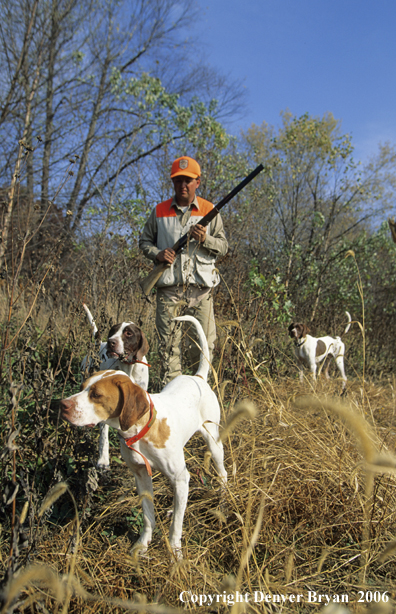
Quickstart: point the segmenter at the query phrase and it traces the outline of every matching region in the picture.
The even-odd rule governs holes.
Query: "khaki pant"
[[[157,291],[156,327],[159,339],[158,349],[161,360],[161,380],[162,386],[182,373],[181,358],[181,348],[183,340],[187,356],[187,360],[183,370],[184,374],[189,368],[194,375],[198,367],[200,358],[200,350],[192,340],[197,339],[194,324],[175,322],[171,319],[180,315],[192,315],[201,323],[207,339],[209,348],[209,358],[211,362],[216,334],[213,305],[213,301],[211,293],[206,296],[193,307],[188,307],[185,301],[174,302],[164,295],[160,287]]]

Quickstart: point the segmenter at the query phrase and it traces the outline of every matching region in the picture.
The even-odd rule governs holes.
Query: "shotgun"
[[[260,164],[227,195],[208,213],[198,222],[203,227],[207,226],[210,222],[228,202],[259,174],[264,168],[262,164]],[[171,265],[167,263],[160,263],[154,267],[154,268],[140,284],[144,294],[148,296],[150,292],[166,269]],[[176,253],[180,252],[186,245],[188,240],[188,233],[185,233],[175,244],[172,248]]]

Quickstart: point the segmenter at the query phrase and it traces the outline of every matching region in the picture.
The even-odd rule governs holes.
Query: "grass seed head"
[[[19,519],[20,525],[24,525],[23,524],[26,518],[29,507],[29,503],[27,500],[24,505]]]
[[[68,489],[68,485],[64,482],[60,482],[54,486],[49,492],[45,498],[40,508],[40,509],[38,514],[40,518],[48,508],[49,509]]]
[[[220,437],[223,442],[231,433],[239,422],[244,419],[253,420],[256,415],[256,407],[253,402],[247,399],[244,399],[236,404],[234,409],[228,418]]]
[[[380,555],[378,558],[379,562],[383,563],[384,562],[391,556],[396,553],[396,540],[394,540],[389,543],[385,549]]]
[[[65,583],[61,581],[57,575],[48,567],[43,565],[34,565],[26,568],[10,581],[4,591],[4,596],[5,602],[0,614],[4,614],[8,611],[8,607],[17,596],[25,589],[38,583],[50,590],[57,602],[62,602],[65,596]]]

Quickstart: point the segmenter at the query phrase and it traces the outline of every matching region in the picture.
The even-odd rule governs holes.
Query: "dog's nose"
[[[64,399],[60,401],[60,405],[62,417],[68,419],[74,407],[74,401],[73,401],[69,399]]]

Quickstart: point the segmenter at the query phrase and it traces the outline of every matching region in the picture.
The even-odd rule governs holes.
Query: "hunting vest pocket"
[[[197,281],[198,285],[201,285],[209,287],[213,287],[218,285],[220,281],[220,277],[216,268],[214,260],[212,255],[208,254],[207,255],[201,252],[195,254],[194,262],[195,274],[194,276]]]

